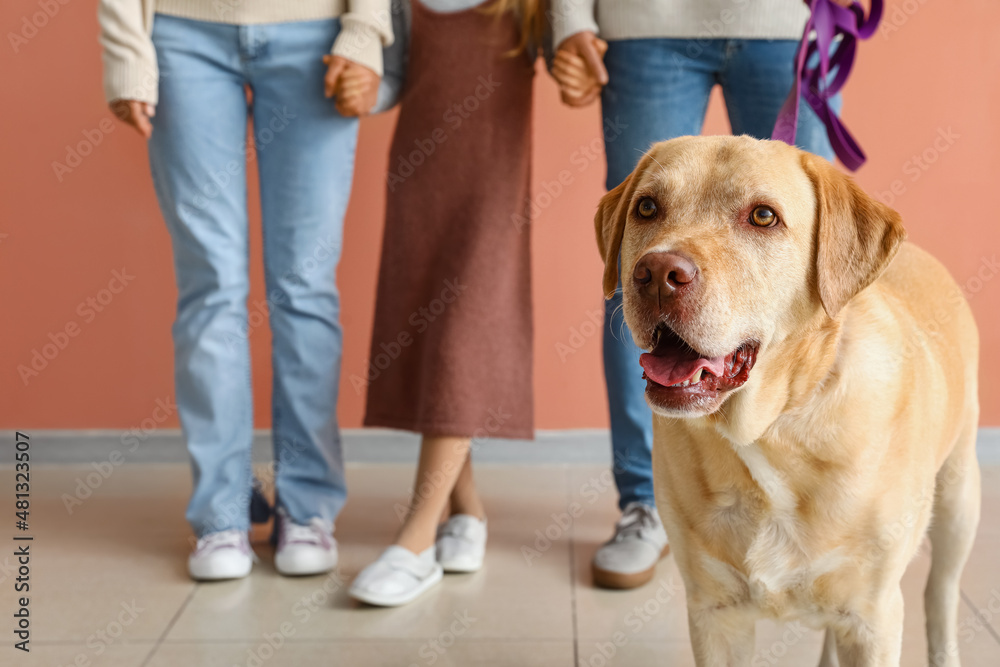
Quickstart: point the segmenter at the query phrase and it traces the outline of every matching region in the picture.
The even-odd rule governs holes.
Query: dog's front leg
[[[755,626],[756,616],[746,608],[723,606],[698,607],[689,599],[689,629],[697,667],[750,667],[755,645]]]
[[[903,598],[898,586],[895,590],[887,591],[869,610],[849,612],[829,627],[835,634],[840,667],[898,667],[900,663],[903,625]]]

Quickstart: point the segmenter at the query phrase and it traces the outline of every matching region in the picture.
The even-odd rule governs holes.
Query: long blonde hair
[[[537,48],[544,43],[545,33],[548,28],[547,13],[547,0],[495,0],[483,8],[484,12],[499,17],[510,11],[514,12],[520,20],[520,38],[517,47],[506,55],[516,55],[527,49],[529,44]]]

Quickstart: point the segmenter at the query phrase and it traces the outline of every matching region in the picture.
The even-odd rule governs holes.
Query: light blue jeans
[[[343,221],[352,179],[359,121],[341,117],[323,94],[324,56],[341,28],[337,19],[241,26],[190,20],[157,14],[152,35],[161,74],[159,100],[149,150],[155,188],[172,241],[179,301],[173,330],[177,405],[193,465],[194,489],[186,515],[196,534],[249,527],[253,422],[249,337],[263,337],[264,312],[269,312],[272,341],[273,390],[272,410],[277,502],[297,524],[316,516],[332,523],[345,502],[346,490],[336,409],[342,346],[335,273],[341,250]],[[248,229],[246,161],[256,161],[260,179],[266,299],[248,308]],[[248,119],[253,121],[253,142],[247,146]]]
[[[798,42],[791,40],[690,39],[645,39],[611,41],[604,59],[610,79],[602,94],[607,162],[607,189],[613,189],[629,175],[644,152],[655,142],[700,133],[712,88],[720,84],[733,133],[769,139],[780,109],[794,81],[793,64]],[[652,414],[644,399],[645,385],[638,359],[642,351],[633,342],[621,312],[622,297],[620,288],[605,304],[603,355],[610,414],[614,474],[622,508],[633,501],[655,505],[651,467]],[[802,103],[797,131],[797,144],[804,149],[832,160],[833,152],[822,123],[808,105]]]

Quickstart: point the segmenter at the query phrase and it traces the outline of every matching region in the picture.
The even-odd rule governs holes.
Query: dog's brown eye
[[[640,200],[637,207],[637,212],[640,217],[645,218],[651,218],[655,216],[657,211],[657,206],[653,199],[647,197]]]
[[[777,217],[774,211],[770,207],[764,206],[758,206],[751,212],[750,221],[753,225],[760,227],[769,227],[775,224],[777,220]]]

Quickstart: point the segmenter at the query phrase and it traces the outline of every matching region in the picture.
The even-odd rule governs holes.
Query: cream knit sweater
[[[724,38],[800,39],[810,11],[802,0],[552,0],[553,43],[557,46],[566,38],[580,31],[592,31],[607,40],[654,38],[708,39]]]
[[[153,103],[157,103],[158,73],[155,51],[150,36],[155,13],[212,22],[241,25],[313,20],[340,17],[342,29],[332,47],[332,53],[356,62],[382,74],[382,47],[391,44],[393,40],[389,0],[100,0],[98,12],[103,50],[105,95],[107,100],[131,99]]]

